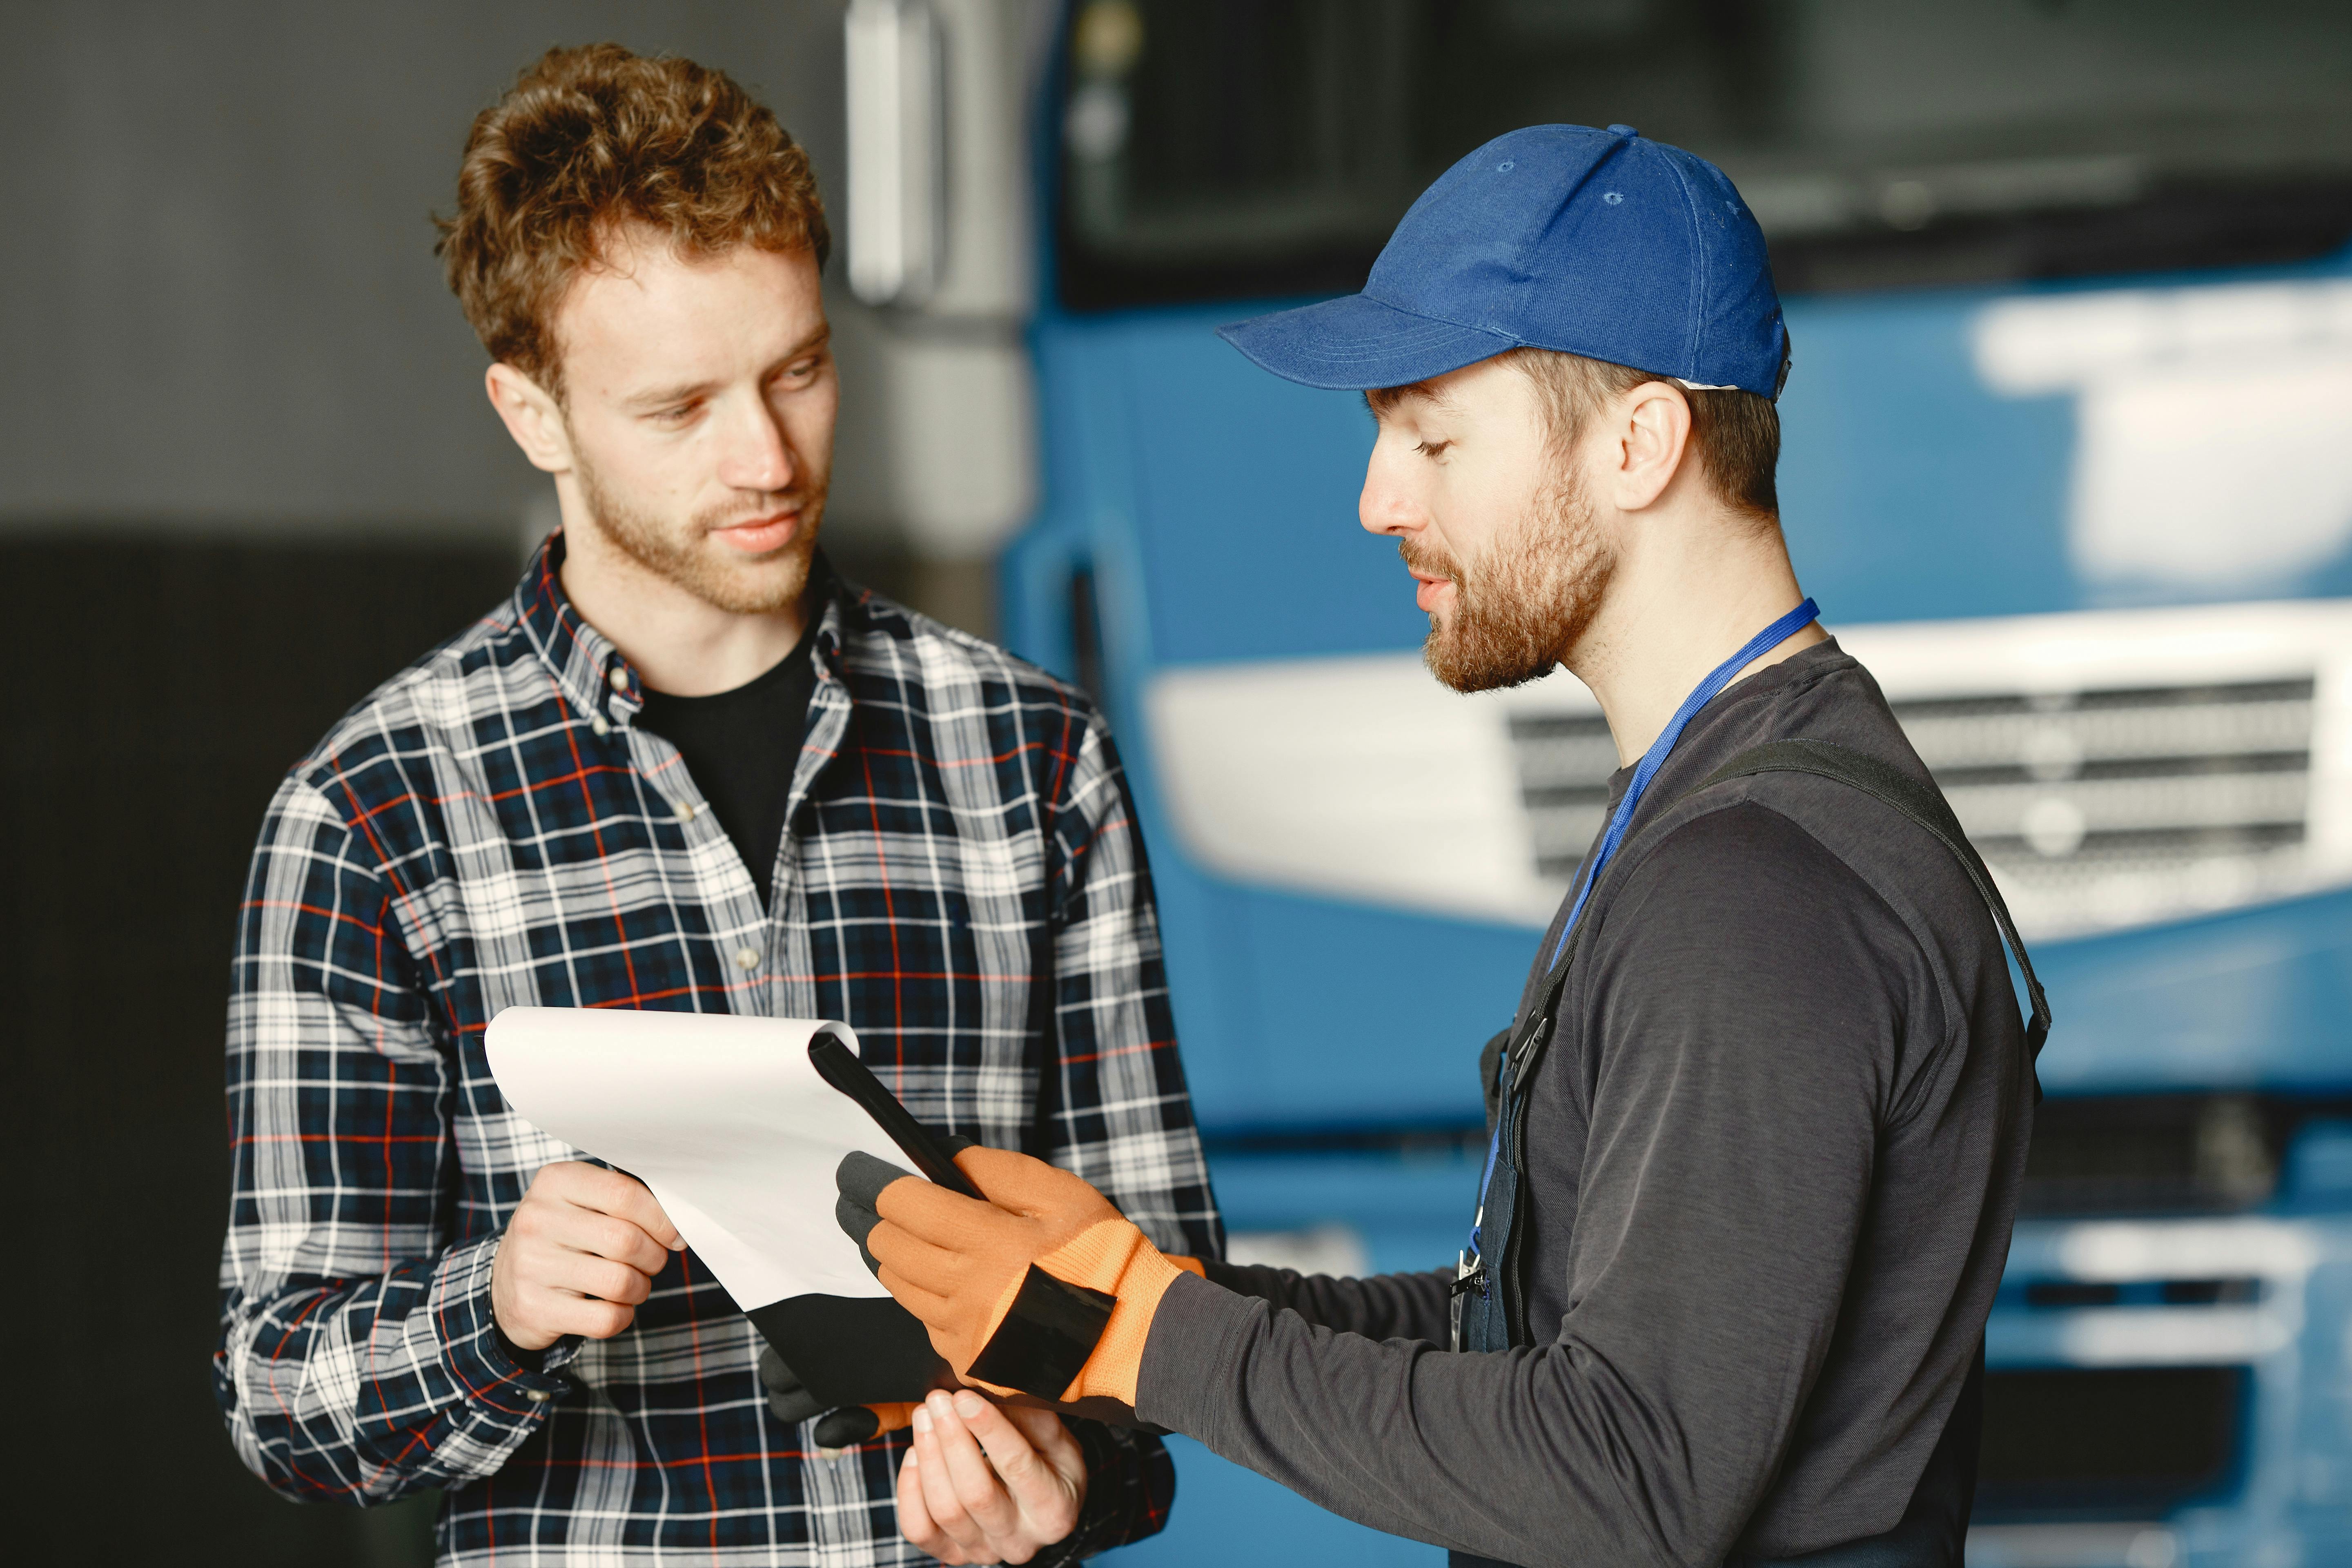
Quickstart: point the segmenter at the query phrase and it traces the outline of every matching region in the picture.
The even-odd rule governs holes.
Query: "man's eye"
[[[672,406],[656,411],[653,416],[656,421],[675,424],[683,422],[698,411],[698,405],[689,403]]]

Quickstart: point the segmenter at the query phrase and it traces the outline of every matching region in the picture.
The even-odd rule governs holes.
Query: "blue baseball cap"
[[[1311,387],[1361,390],[1412,384],[1526,345],[1627,365],[1697,388],[1737,388],[1776,399],[1789,367],[1788,341],[1760,229],[1730,181],[1710,163],[1618,124],[1603,130],[1570,125],[1534,125],[1492,140],[1454,164],[1414,202],[1375,262],[1362,293],[1223,327],[1219,333],[1263,368]]]

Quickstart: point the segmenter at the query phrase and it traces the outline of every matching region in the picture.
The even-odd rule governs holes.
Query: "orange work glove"
[[[1021,1153],[973,1147],[955,1161],[990,1201],[982,1203],[911,1177],[872,1157],[853,1153],[840,1166],[841,1219],[876,1261],[879,1281],[928,1329],[933,1346],[966,1382],[1067,1404],[1099,1396],[1132,1406],[1143,1346],[1161,1295],[1181,1269],[1084,1180]],[[856,1228],[869,1213],[877,1220],[861,1237]]]

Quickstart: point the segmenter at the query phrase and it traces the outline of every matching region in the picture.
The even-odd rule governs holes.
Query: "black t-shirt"
[[[816,619],[812,615],[808,629],[789,655],[751,682],[725,692],[688,698],[646,689],[639,725],[676,744],[690,774],[749,869],[763,903],[769,901],[793,775],[800,751],[815,680],[812,655]]]

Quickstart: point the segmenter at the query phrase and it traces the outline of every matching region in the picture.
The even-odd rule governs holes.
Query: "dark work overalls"
[[[1517,1027],[1491,1043],[1481,1062],[1494,1129],[1492,1162],[1475,1232],[1476,1250],[1465,1251],[1454,1295],[1455,1351],[1490,1352],[1534,1344],[1526,1319],[1528,1226],[1520,1223],[1525,1194],[1527,1089],[1549,1041],[1566,980],[1581,945],[1581,929],[1575,931]],[[1735,1554],[1725,1568],[1775,1568],[1776,1563],[1815,1568],[1958,1568],[1974,1487],[1981,1409],[1982,1347],[1901,1521],[1889,1531],[1775,1563]],[[1983,897],[2025,978],[2032,1009],[2025,1035],[2030,1060],[2037,1056],[2051,1026],[2047,1002],[2005,903],[1940,794],[1872,757],[1826,742],[1784,741],[1759,745],[1736,757],[1691,793],[1738,777],[1773,772],[1800,772],[1832,779],[1875,797],[1928,831],[1954,855]],[[1452,1568],[1508,1568],[1457,1551]]]

